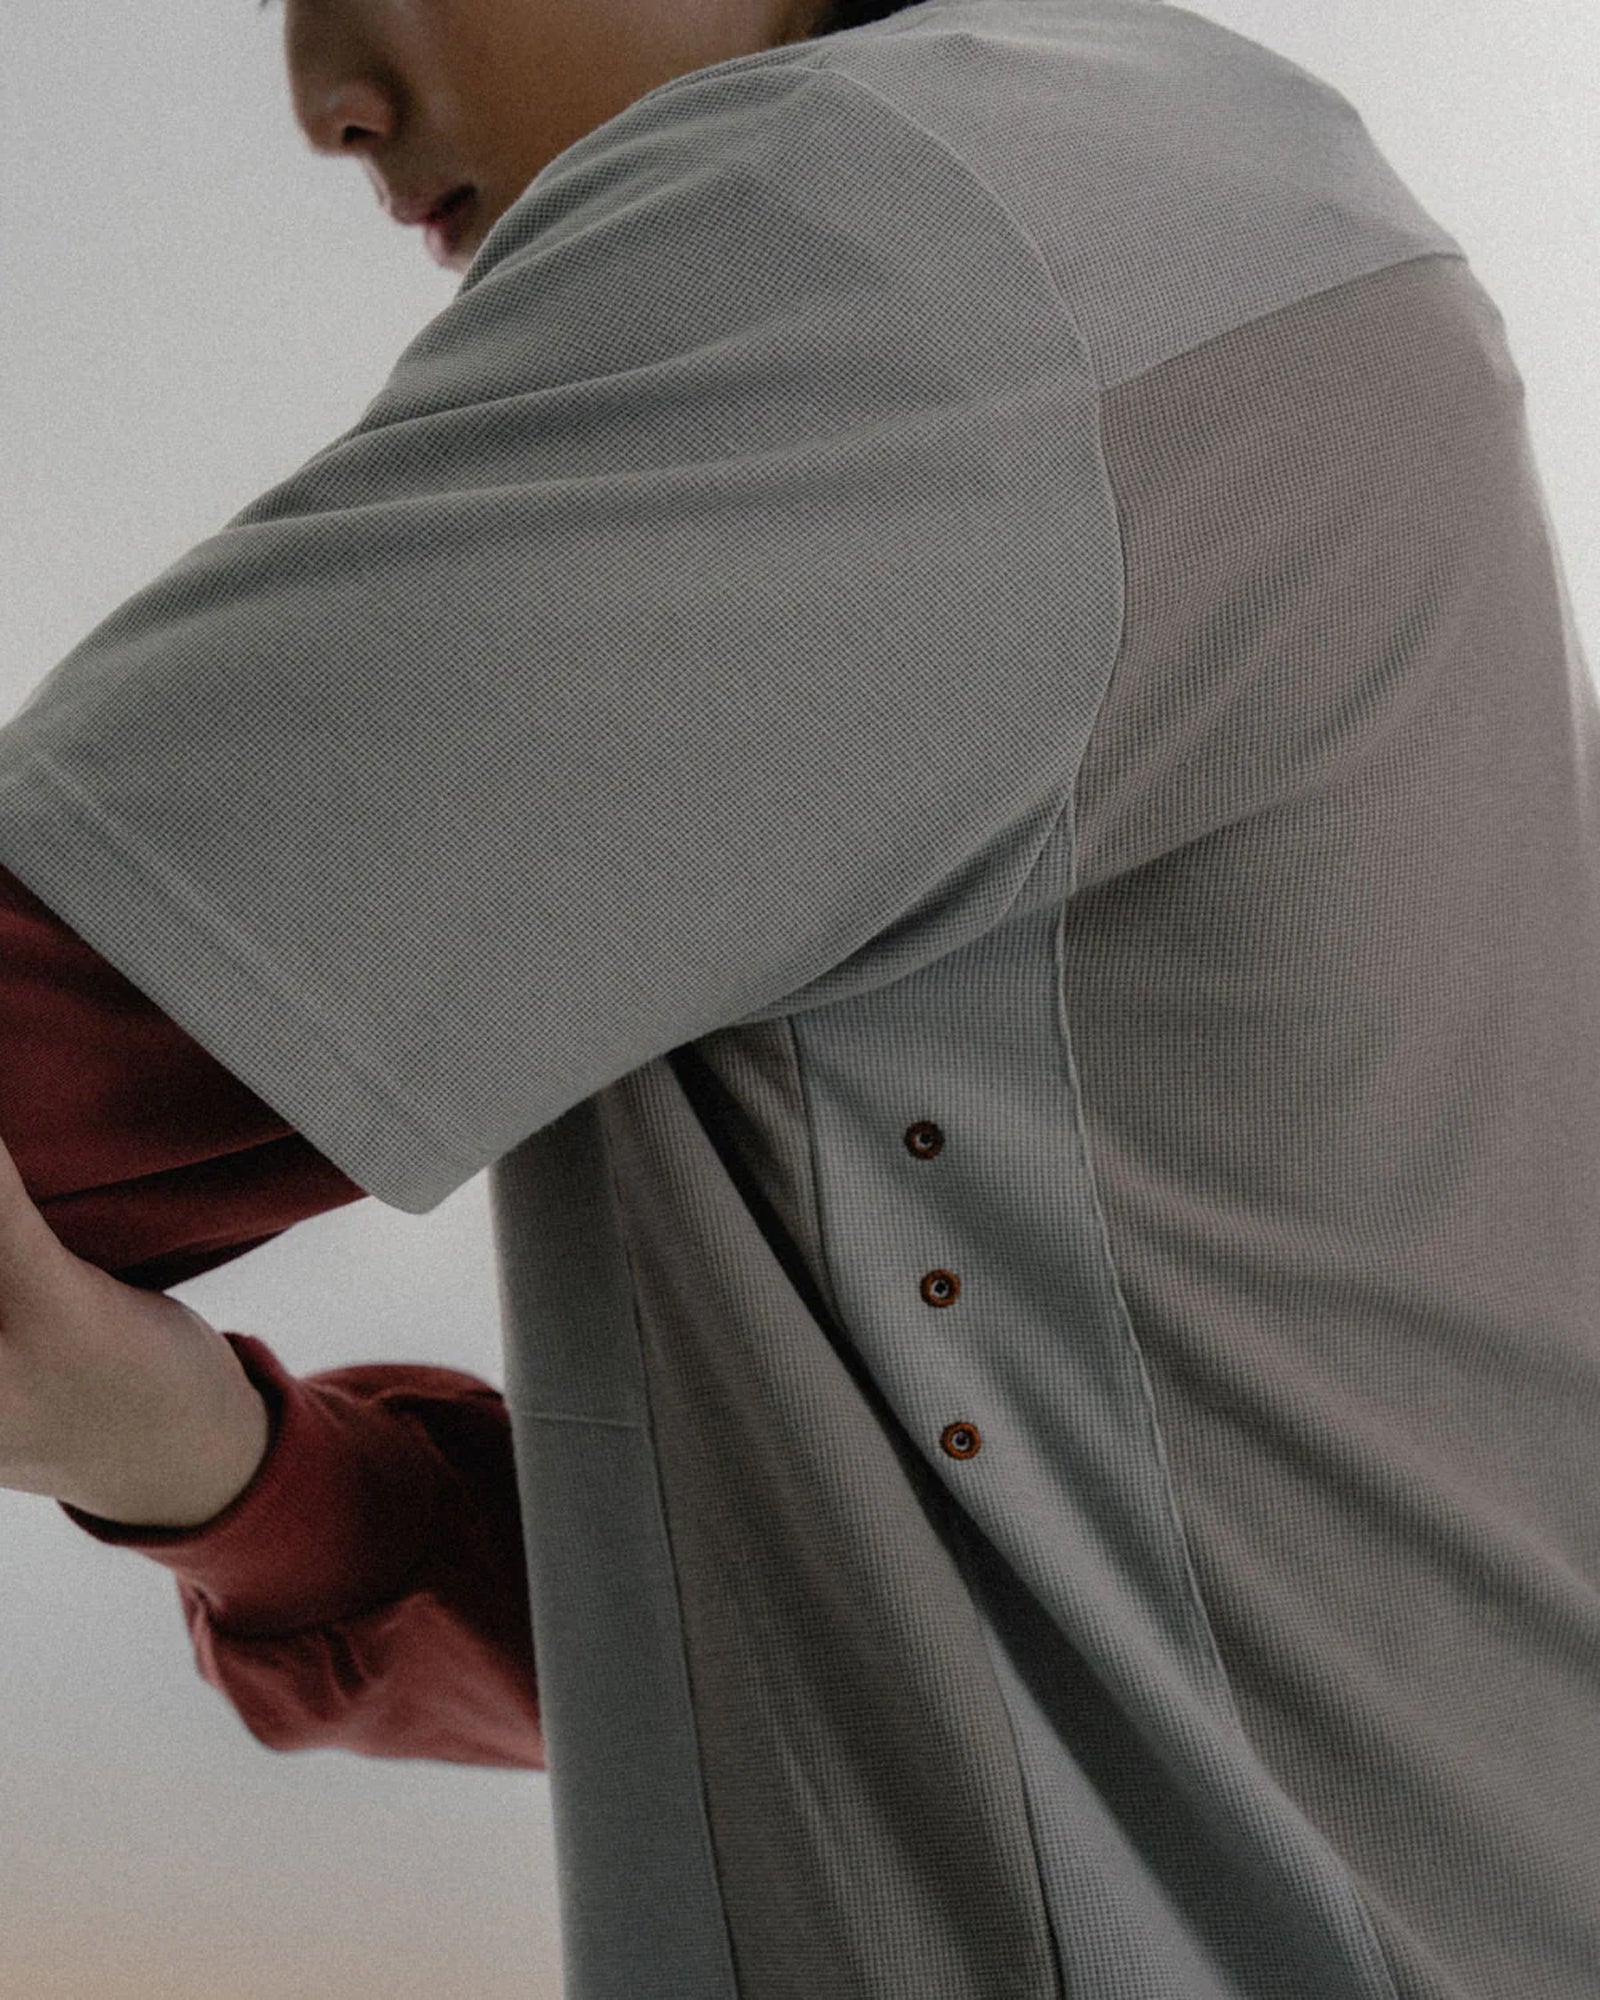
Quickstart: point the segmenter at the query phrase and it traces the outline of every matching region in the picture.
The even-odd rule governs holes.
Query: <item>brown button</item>
[[[982,1441],[976,1426],[967,1422],[958,1422],[946,1427],[942,1435],[942,1447],[947,1454],[959,1460],[974,1457],[981,1448]]]
[[[905,1134],[905,1144],[914,1157],[925,1159],[934,1158],[942,1151],[945,1141],[941,1128],[935,1122],[923,1120],[913,1124]]]
[[[936,1270],[926,1274],[921,1283],[921,1293],[925,1301],[932,1306],[943,1307],[953,1304],[960,1293],[960,1280],[953,1272]]]

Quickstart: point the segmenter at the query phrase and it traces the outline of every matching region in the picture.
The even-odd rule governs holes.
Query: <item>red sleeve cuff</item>
[[[220,1630],[279,1635],[366,1614],[420,1586],[435,1558],[442,1481],[428,1441],[380,1403],[337,1384],[291,1375],[264,1341],[229,1331],[226,1337],[269,1408],[272,1442],[251,1483],[224,1511],[194,1528],[166,1529],[110,1522],[62,1501],[61,1510],[96,1541],[131,1549],[172,1570],[201,1595]]]

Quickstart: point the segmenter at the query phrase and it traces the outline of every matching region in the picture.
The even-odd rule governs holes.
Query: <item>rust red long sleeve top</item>
[[[62,1502],[63,1512],[97,1541],[133,1550],[172,1570],[201,1676],[229,1701],[253,1736],[276,1751],[335,1746],[363,1755],[545,1769],[509,1414],[497,1389],[462,1370],[423,1364],[362,1364],[296,1378],[257,1337],[225,1334],[270,1411],[273,1441],[253,1481],[224,1512],[194,1529],[168,1530],[109,1523]],[[0,1133],[39,1209],[68,1248],[129,1284],[163,1291],[260,1246],[302,1220],[365,1195],[5,870],[0,868]]]

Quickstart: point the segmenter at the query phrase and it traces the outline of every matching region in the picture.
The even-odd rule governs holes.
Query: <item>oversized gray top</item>
[[[414,1215],[489,1171],[571,2000],[1586,2000],[1600,1990],[1600,799],[1595,703],[1499,311],[1336,90],[1204,17],[1144,0],[932,0],[864,29],[722,63],[657,88],[541,171],[354,426],[130,598],[52,670],[0,734],[0,862],[361,1187]]]

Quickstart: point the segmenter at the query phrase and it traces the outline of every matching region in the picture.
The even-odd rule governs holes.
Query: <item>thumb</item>
[[[8,1147],[0,1138],[0,1313],[8,1303],[25,1297],[69,1255],[29,1193]]]

